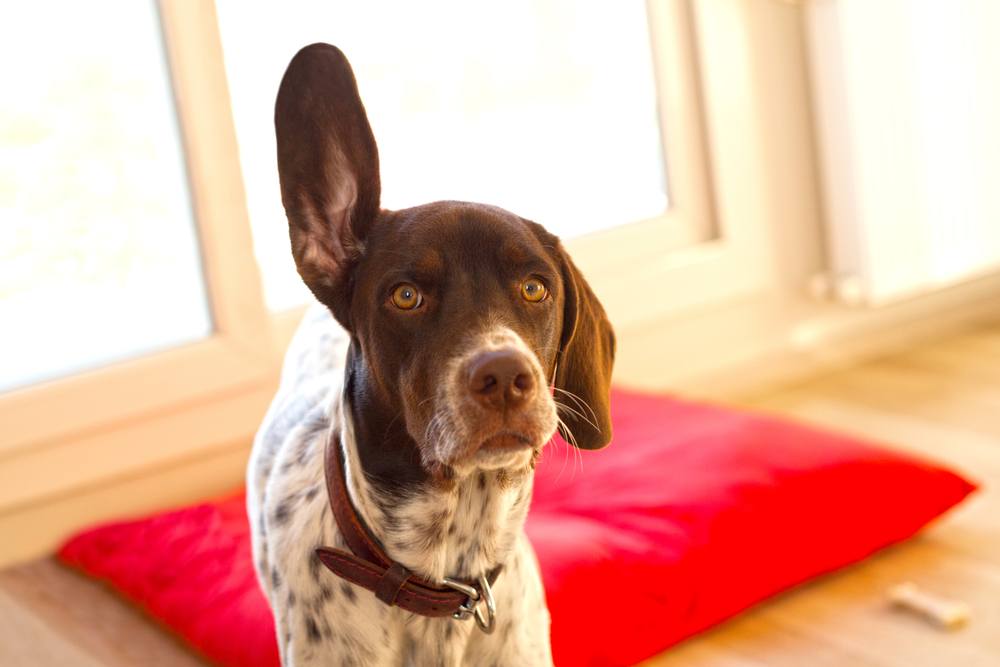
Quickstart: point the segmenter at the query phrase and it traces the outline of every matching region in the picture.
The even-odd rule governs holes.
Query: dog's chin
[[[514,470],[529,468],[549,438],[530,435],[519,431],[503,430],[484,437],[473,438],[467,449],[459,454],[450,458],[445,464],[461,476],[477,471],[499,470],[503,469]]]
[[[470,457],[472,466],[483,470],[491,470],[507,468],[521,468],[529,465],[536,451],[540,449],[543,443],[536,443],[529,437],[521,433],[506,431],[492,435],[483,440],[474,454]]]

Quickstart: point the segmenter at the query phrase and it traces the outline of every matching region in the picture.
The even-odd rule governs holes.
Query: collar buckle
[[[496,606],[492,590],[486,575],[481,575],[478,579],[478,588],[447,577],[442,580],[443,584],[466,595],[467,599],[452,616],[455,620],[465,620],[474,615],[478,627],[486,634],[491,634],[495,628]],[[483,610],[484,602],[486,610],[484,614]]]

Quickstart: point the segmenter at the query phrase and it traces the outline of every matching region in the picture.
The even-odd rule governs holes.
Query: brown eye
[[[548,293],[546,286],[539,280],[534,278],[530,278],[521,283],[521,294],[524,299],[530,302],[539,302],[545,299]]]
[[[422,304],[422,296],[415,286],[405,283],[394,288],[391,298],[393,305],[402,310],[413,310]]]

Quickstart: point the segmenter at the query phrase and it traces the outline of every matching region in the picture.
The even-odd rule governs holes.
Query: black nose
[[[531,367],[525,354],[513,348],[503,348],[478,354],[469,364],[468,387],[472,396],[483,406],[497,410],[508,408],[515,409],[521,407],[531,399],[535,391],[535,382]]]

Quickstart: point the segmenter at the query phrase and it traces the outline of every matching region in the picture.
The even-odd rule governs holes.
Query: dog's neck
[[[347,488],[357,512],[383,546],[389,557],[429,580],[439,581],[444,577],[471,580],[505,563],[513,552],[530,504],[534,469],[476,471],[460,476],[442,477],[428,473],[422,466],[416,446],[396,419],[394,424],[366,401],[350,365],[340,406],[341,442],[344,449]]]

